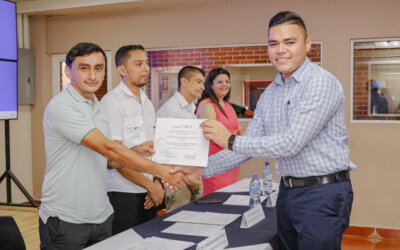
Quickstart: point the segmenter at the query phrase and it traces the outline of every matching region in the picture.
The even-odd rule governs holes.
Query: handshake
[[[203,175],[203,167],[182,166],[162,165],[158,163],[153,162],[157,170],[158,174],[154,174],[161,178],[165,186],[169,188],[171,191],[175,191],[187,186],[190,190],[196,188],[196,182],[194,180]],[[147,141],[133,148],[132,150],[144,157],[148,157],[152,156],[155,152],[154,147],[154,141]]]

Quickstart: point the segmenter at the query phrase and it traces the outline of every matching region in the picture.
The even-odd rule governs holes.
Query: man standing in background
[[[157,118],[170,118],[193,119],[197,119],[195,112],[196,106],[194,102],[201,97],[204,90],[205,73],[202,69],[192,66],[185,66],[178,72],[178,91],[160,107],[156,114]],[[171,211],[202,197],[202,181],[200,177],[196,179],[192,180],[188,187],[183,188],[180,190],[172,193],[167,187],[166,191],[166,196],[165,200],[167,212]]]

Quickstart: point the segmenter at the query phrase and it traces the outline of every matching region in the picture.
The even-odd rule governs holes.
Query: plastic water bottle
[[[375,103],[374,102],[372,109],[372,115],[377,115],[378,113],[378,105]]]
[[[252,179],[249,186],[249,196],[250,194],[249,209],[261,204],[260,197],[260,182],[257,177],[257,174],[253,174]]]
[[[263,169],[262,188],[262,196],[270,196],[268,195],[272,193],[272,172],[269,161],[266,161]]]

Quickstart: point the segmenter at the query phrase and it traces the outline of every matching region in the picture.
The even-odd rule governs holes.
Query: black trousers
[[[350,181],[306,187],[292,188],[288,188],[281,181],[277,203],[278,233],[280,241],[280,249],[297,250],[297,249],[312,250],[332,250],[341,249],[341,245],[342,235],[349,225],[349,220],[352,207],[353,197],[353,191]]]
[[[112,192],[108,192],[108,196],[114,210],[114,218],[112,224],[112,234],[114,235],[131,228],[137,225],[156,217],[157,210],[155,206],[147,210],[144,207],[146,193],[132,193]]]
[[[40,246],[41,250],[52,250],[61,249],[76,250],[85,248],[96,243],[112,236],[111,232],[112,226],[113,214],[106,221],[100,224],[78,224],[66,222],[56,217],[49,217],[45,225],[39,217],[39,229],[41,245]]]

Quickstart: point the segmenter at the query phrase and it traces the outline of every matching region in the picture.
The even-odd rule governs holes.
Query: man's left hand
[[[132,150],[144,157],[148,157],[152,156],[155,152],[154,147],[154,142],[152,141],[147,141],[143,143],[134,147]]]
[[[221,147],[223,148],[227,148],[228,146],[228,141],[230,136],[232,135],[221,122],[214,120],[205,120],[201,125],[202,128],[203,126],[203,133],[206,138],[212,140]]]
[[[149,193],[147,193],[145,199],[144,208],[147,210],[153,207],[156,207],[157,206],[156,202],[152,199]]]

